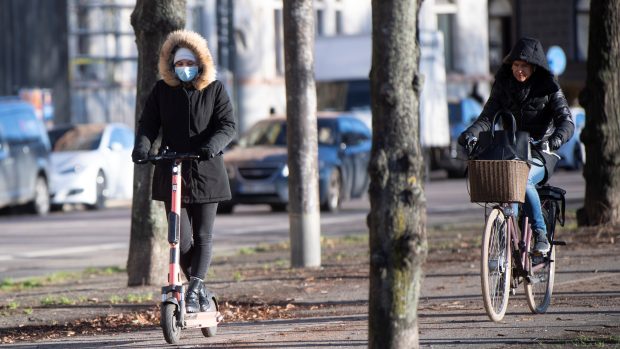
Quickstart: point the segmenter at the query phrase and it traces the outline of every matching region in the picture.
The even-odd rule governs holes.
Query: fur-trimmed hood
[[[173,61],[174,54],[179,47],[185,47],[191,50],[195,54],[199,68],[199,75],[192,81],[192,85],[198,90],[202,90],[216,79],[216,69],[210,52],[207,45],[207,41],[200,35],[192,31],[184,30],[177,30],[169,34],[161,48],[159,58],[158,68],[160,75],[166,84],[173,87],[181,85],[181,82],[174,72]]]

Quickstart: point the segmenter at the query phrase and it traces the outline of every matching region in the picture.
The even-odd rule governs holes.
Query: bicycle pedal
[[[560,246],[565,246],[568,244],[564,241],[558,240],[554,240],[553,242],[552,240],[552,245],[556,245],[557,246],[562,245]]]

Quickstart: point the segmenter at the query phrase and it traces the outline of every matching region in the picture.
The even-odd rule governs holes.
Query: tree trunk
[[[313,65],[314,39],[314,21],[312,0],[285,0],[283,6],[283,15],[285,50],[285,76],[287,109],[287,136],[289,177],[288,181],[289,195],[289,210],[291,253],[291,267],[318,267],[321,263],[320,240],[320,224],[318,182],[318,153],[316,107],[316,94]]]
[[[590,20],[586,86],[580,96],[580,102],[586,111],[586,125],[580,137],[586,148],[586,161],[583,172],[586,183],[584,207],[578,212],[579,225],[620,225],[620,157],[620,3],[616,0],[592,0],[590,6]]]
[[[423,185],[424,167],[419,135],[419,98],[421,86],[421,77],[418,70],[419,57],[417,16],[421,0],[372,0],[372,49],[371,88],[373,143],[369,168],[370,180],[370,211],[368,218],[370,237],[369,348],[419,348],[419,340],[417,311],[423,266],[427,251],[426,224],[426,206]]]
[[[130,242],[127,266],[129,286],[162,284],[167,278],[167,262],[168,258],[167,225],[164,207],[162,203],[151,200],[151,193],[153,165],[144,165],[134,166],[134,179]],[[186,0],[138,0],[131,16],[131,23],[135,32],[138,51],[138,68],[135,125],[137,125],[145,102],[153,87],[159,78],[157,68],[160,48],[168,34],[172,31],[184,28],[185,22]]]

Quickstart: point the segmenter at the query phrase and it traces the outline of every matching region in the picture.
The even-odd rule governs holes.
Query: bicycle
[[[536,254],[531,248],[534,244],[534,239],[530,225],[522,207],[519,207],[520,217],[516,217],[510,202],[497,202],[493,203],[485,202],[485,215],[486,221],[482,239],[481,256],[481,283],[484,307],[487,314],[491,320],[497,322],[502,320],[506,312],[510,293],[515,294],[518,286],[523,282],[528,306],[532,312],[538,314],[546,312],[550,304],[554,283],[556,251],[556,246],[567,244],[555,239],[556,220],[563,226],[565,221],[565,190],[547,184],[543,184],[536,187],[539,194],[549,242],[551,246],[549,252],[545,255]],[[467,148],[468,155],[472,154],[473,150],[469,144]],[[491,210],[487,212],[490,204]]]
[[[181,270],[179,261],[180,255],[179,245],[180,237],[180,227],[181,195],[182,183],[181,174],[182,162],[188,160],[197,160],[201,156],[190,153],[178,153],[170,151],[166,148],[159,154],[137,162],[140,165],[148,162],[155,163],[162,161],[170,161],[172,178],[171,185],[171,208],[168,218],[168,241],[170,245],[168,280],[168,285],[162,287],[161,317],[160,322],[166,342],[172,344],[179,342],[181,329],[194,328],[200,328],[205,337],[212,337],[216,335],[218,323],[222,321],[223,317],[219,311],[219,306],[214,295],[209,292],[209,308],[207,312],[185,313],[185,289],[181,281]]]

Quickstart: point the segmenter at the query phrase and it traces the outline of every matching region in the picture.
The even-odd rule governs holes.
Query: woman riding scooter
[[[183,189],[181,203],[180,265],[189,283],[185,298],[187,313],[207,311],[209,304],[203,281],[207,274],[212,255],[212,231],[218,202],[231,199],[228,178],[221,153],[234,137],[236,126],[230,101],[223,84],[216,79],[215,66],[205,39],[195,32],[181,30],[170,33],[161,48],[158,66],[162,79],[156,83],[147,100],[138,123],[135,146],[132,155],[133,162],[146,160],[160,129],[162,134],[161,148],[167,148],[175,152],[200,154],[200,160],[189,160],[182,168]],[[160,162],[156,164],[153,177],[152,200],[165,201],[166,213],[171,211],[170,195],[171,177],[169,164]]]

